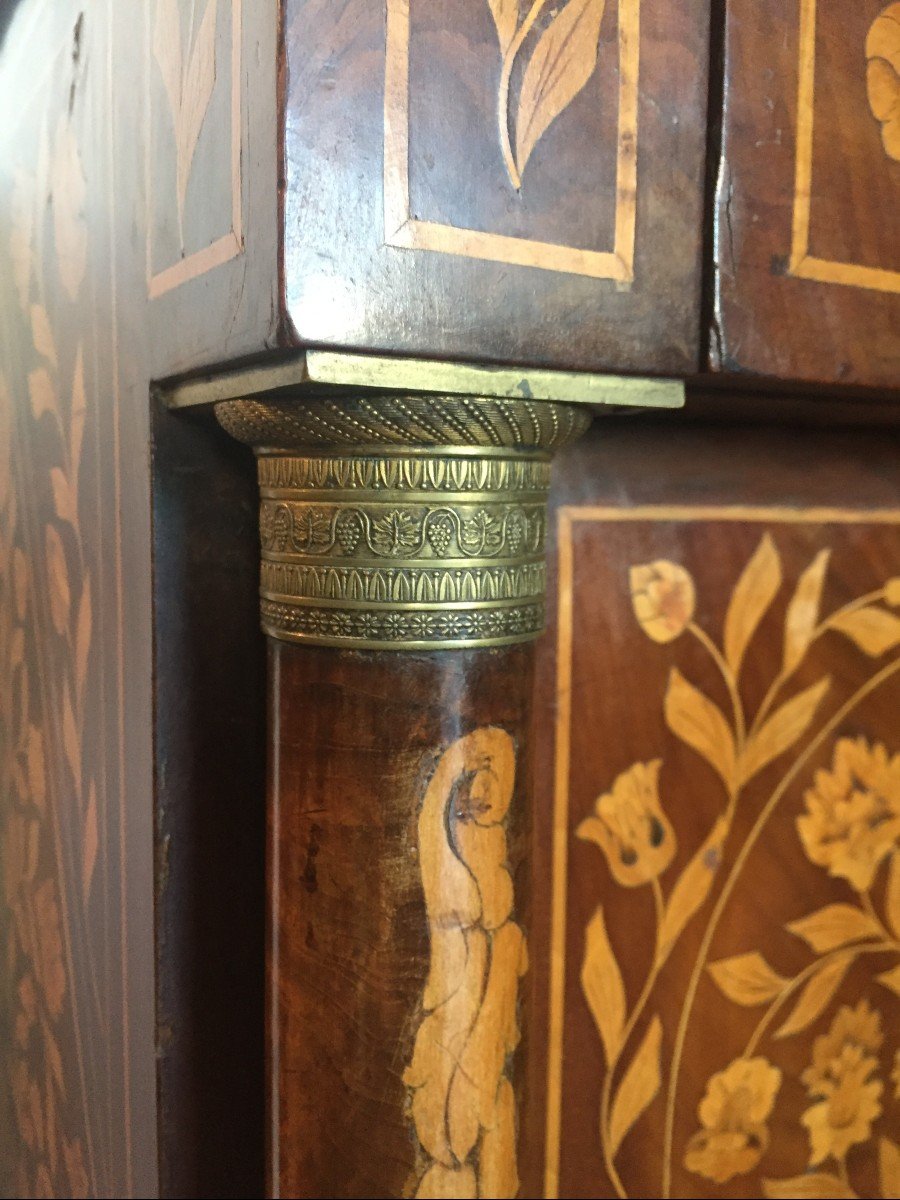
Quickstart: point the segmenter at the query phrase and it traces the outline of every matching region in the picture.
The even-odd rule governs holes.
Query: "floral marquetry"
[[[624,886],[633,887],[655,880],[670,864],[675,852],[675,835],[670,821],[661,808],[658,781],[662,761],[658,759],[647,763],[638,763],[617,778],[611,791],[600,796],[595,805],[595,815],[584,819],[577,829],[577,837],[596,843],[603,850],[615,881]]]
[[[673,640],[683,632],[693,615],[695,603],[695,588],[690,574],[678,565],[665,561],[660,561],[649,564],[634,566],[630,572],[630,582],[635,614],[646,634],[654,640],[663,643]]]
[[[889,158],[900,161],[900,3],[890,3],[874,21],[866,38],[867,78],[868,98],[872,114],[880,124],[884,149]]]
[[[806,814],[797,818],[797,825],[804,848],[811,861],[828,869],[831,875],[844,878],[861,894],[871,888],[878,866],[900,845],[900,753],[890,757],[882,744],[871,746],[863,739],[839,739],[835,747],[832,767],[815,772],[814,784],[805,794]]]
[[[900,986],[900,755],[893,718],[900,700],[900,617],[896,584],[896,527],[885,517],[874,533],[883,549],[873,560],[856,560],[855,517],[841,515],[822,526],[770,510],[756,518],[748,509],[715,527],[712,511],[617,521],[617,509],[566,509],[561,524],[560,629],[570,639],[575,618],[581,623],[577,652],[566,669],[573,695],[604,695],[589,711],[616,725],[615,742],[568,723],[565,789],[557,792],[556,831],[567,830],[569,922],[582,921],[580,936],[570,929],[558,992],[551,989],[551,1026],[565,1012],[559,1061],[550,1045],[546,1195],[582,1194],[589,1159],[598,1194],[684,1196],[893,1196]],[[613,639],[595,639],[586,581],[619,597],[603,611]],[[594,1126],[564,1100],[575,1093],[593,1104]],[[562,674],[560,722],[572,720]],[[714,529],[719,551],[713,567],[709,552]],[[556,1118],[554,1080],[562,1081]],[[598,669],[605,687],[588,683]],[[636,693],[631,677],[649,681]]]
[[[685,1154],[685,1164],[690,1170],[720,1184],[736,1175],[745,1174],[758,1164],[768,1143],[767,1119],[771,1114],[782,1080],[781,1072],[763,1058],[737,1059],[708,1081],[706,1093],[698,1108],[698,1115],[702,1128],[689,1142]]]

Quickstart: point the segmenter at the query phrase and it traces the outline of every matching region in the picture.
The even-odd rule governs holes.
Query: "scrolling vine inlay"
[[[728,1001],[763,1011],[740,1054],[711,1075],[697,1110],[697,1129],[679,1152],[687,1171],[721,1185],[762,1164],[770,1139],[770,1122],[787,1079],[769,1057],[771,1042],[802,1034],[830,1012],[851,966],[874,955],[874,976],[887,1003],[900,992],[900,757],[866,736],[837,736],[865,699],[900,671],[899,577],[821,614],[831,550],[819,550],[793,585],[784,618],[781,664],[753,713],[747,710],[742,675],[751,641],[785,584],[780,551],[767,532],[736,582],[727,607],[721,647],[695,619],[698,589],[686,567],[663,559],[630,568],[633,613],[645,634],[659,645],[691,638],[719,674],[730,702],[727,712],[673,665],[664,699],[665,722],[672,734],[714,770],[726,801],[700,845],[669,888],[660,882],[675,858],[677,834],[660,798],[661,758],[636,762],[616,778],[575,832],[601,849],[617,886],[652,890],[656,928],[653,948],[638,997],[630,997],[600,906],[587,927],[581,981],[607,1062],[600,1103],[600,1140],[605,1167],[619,1197],[629,1194],[615,1162],[625,1136],[660,1096],[665,1110],[661,1195],[671,1196],[675,1121],[687,1039],[701,981],[707,974]],[[895,1073],[886,1081],[879,1053],[884,1045],[883,1014],[865,999],[838,1008],[827,1032],[813,1040],[800,1079],[808,1099],[799,1121],[808,1139],[808,1152],[794,1177],[761,1180],[769,1197],[856,1196],[847,1153],[869,1142],[889,1091],[900,1090],[900,1050],[893,1059]],[[793,826],[807,860],[847,886],[849,900],[826,905],[786,924],[787,933],[805,943],[814,956],[790,977],[777,972],[756,948],[710,963],[712,941],[742,878],[748,857],[796,781],[808,784]],[[676,1024],[670,1058],[663,1062],[661,1018],[652,1008],[657,981],[678,940],[699,916],[705,923]],[[841,675],[819,675],[809,654],[826,634],[836,634],[878,665],[850,695],[841,694]],[[772,765],[780,768],[772,787],[732,857],[726,849],[749,783]],[[897,1196],[899,1149],[884,1137],[878,1147],[882,1197]],[[814,755],[830,747],[830,765],[811,774]],[[720,872],[724,880],[704,917]],[[644,1031],[634,1052],[630,1046],[639,1028]]]
[[[415,1196],[514,1197],[518,1191],[515,1096],[506,1065],[519,1040],[517,1013],[518,980],[527,968],[526,939],[513,918],[513,881],[507,866],[506,818],[513,794],[516,754],[511,736],[502,729],[487,726],[457,740],[443,753],[425,793],[418,824],[420,865],[430,939],[430,968],[422,998],[423,1016],[404,1080],[411,1090],[411,1116],[425,1160]]]

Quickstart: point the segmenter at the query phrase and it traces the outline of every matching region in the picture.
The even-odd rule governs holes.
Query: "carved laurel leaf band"
[[[222,426],[256,448],[259,459],[262,623],[266,634],[284,640],[379,649],[429,649],[510,644],[538,636],[544,625],[546,503],[550,452],[576,437],[588,424],[588,415],[576,407],[543,402],[419,396],[289,402],[234,401],[217,406]]]

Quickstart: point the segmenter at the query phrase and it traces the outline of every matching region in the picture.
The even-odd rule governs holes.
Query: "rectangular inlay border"
[[[834,283],[888,292],[900,292],[900,272],[819,258],[809,254],[809,234],[812,186],[815,79],[816,0],[801,0],[800,7],[797,115],[797,137],[791,249],[789,271],[794,276],[822,282]]]
[[[387,0],[387,28],[384,115],[384,244],[607,279],[626,284],[633,282],[636,215],[638,78],[640,42],[640,0],[619,0],[619,94],[615,230],[613,251],[595,251],[415,219],[411,214],[409,190],[409,72],[410,0]]]
[[[847,524],[900,526],[900,509],[854,510],[823,507],[797,508],[754,506],[649,505],[625,509],[608,506],[562,506],[557,513],[558,549],[556,687],[557,711],[555,732],[551,877],[551,921],[548,1035],[544,1200],[559,1200],[565,1001],[567,878],[568,852],[570,748],[571,743],[574,570],[573,530],[576,523],[684,521],[688,522],[758,522],[786,524]]]
[[[205,247],[191,253],[155,274],[152,269],[152,237],[154,225],[152,189],[153,173],[149,160],[150,136],[147,137],[146,191],[147,197],[147,275],[148,297],[152,300],[228,262],[242,253],[244,248],[242,180],[242,8],[243,0],[232,0],[230,60],[231,75],[230,112],[230,151],[231,229]],[[148,81],[153,65],[150,59],[151,36],[149,27],[150,11],[148,6],[146,35]],[[149,100],[150,90],[148,84],[148,112],[152,113]]]

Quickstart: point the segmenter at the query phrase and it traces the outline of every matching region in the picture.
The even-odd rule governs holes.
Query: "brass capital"
[[[219,403],[216,412],[222,427],[257,452],[261,501],[261,611],[264,632],[278,639],[349,648],[382,649],[435,649],[500,646],[537,637],[544,625],[546,503],[551,453],[583,433],[591,419],[583,407],[549,402],[455,396],[373,396],[292,400],[238,400]]]

